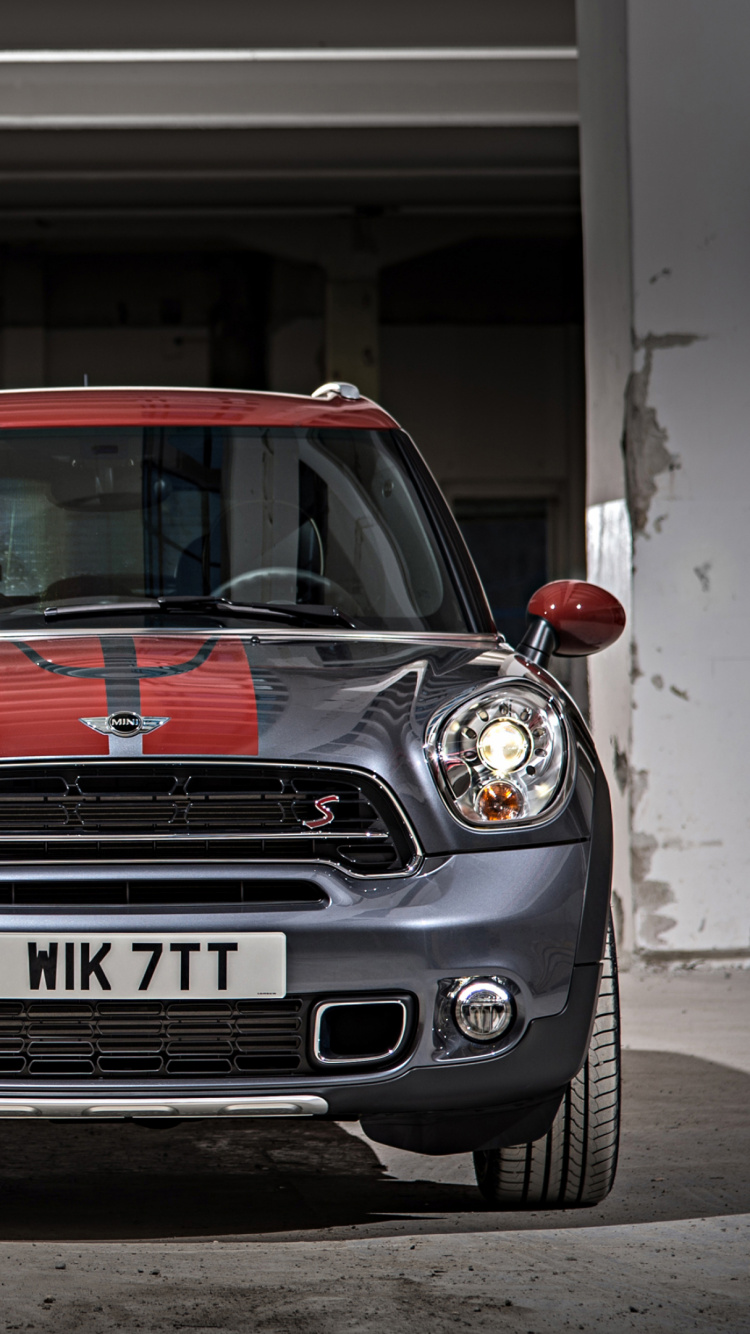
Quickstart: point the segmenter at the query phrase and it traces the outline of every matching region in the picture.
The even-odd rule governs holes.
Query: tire
[[[591,1040],[584,1065],[567,1089],[550,1131],[539,1140],[508,1148],[478,1151],[473,1154],[477,1183],[482,1194],[489,1203],[503,1209],[529,1210],[589,1207],[600,1203],[609,1193],[614,1182],[618,1152],[620,1109],[620,1022],[615,938],[610,922],[606,939],[603,969]]]

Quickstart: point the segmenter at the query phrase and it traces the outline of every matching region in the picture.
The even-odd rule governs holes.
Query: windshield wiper
[[[46,607],[42,613],[47,622],[102,616],[131,615],[178,612],[214,613],[248,619],[303,623],[341,628],[356,629],[355,623],[336,608],[318,604],[274,603],[253,604],[232,602],[221,597],[171,595],[130,601],[111,601]]]

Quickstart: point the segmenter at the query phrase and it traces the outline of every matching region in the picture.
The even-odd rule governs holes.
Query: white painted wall
[[[591,34],[596,10],[624,15],[630,222],[629,259],[632,278],[633,371],[627,383],[627,466],[634,549],[632,634],[635,654],[629,763],[636,948],[660,956],[750,954],[750,817],[746,773],[750,624],[744,613],[744,576],[750,565],[750,179],[748,172],[750,5],[741,0],[613,0],[579,0],[584,30]],[[624,301],[615,309],[611,281],[588,293],[610,348],[624,343]],[[604,170],[584,184],[584,207],[619,229]],[[599,87],[600,107],[610,110],[617,89]],[[590,377],[597,374],[596,358],[589,361],[589,408],[596,393]],[[581,42],[581,62],[595,55],[596,42]],[[608,443],[590,436],[590,460]],[[582,103],[584,145],[592,111]]]
[[[747,950],[750,946],[750,817],[747,770],[750,623],[745,614],[744,579],[750,566],[750,180],[748,173],[750,6],[741,0],[629,0],[630,159],[633,237],[634,328],[642,345],[636,356],[647,403],[656,416],[645,428],[666,432],[663,447],[674,461],[658,473],[645,524],[635,539],[634,630],[640,674],[634,683],[633,766],[640,776],[633,814],[633,838],[640,865],[635,887],[639,940],[646,949],[678,951]]]
[[[586,481],[588,578],[619,597],[628,617],[626,632],[612,649],[588,660],[590,721],[611,793],[614,835],[613,912],[621,964],[628,964],[635,944],[631,870],[631,791],[630,772],[631,728],[632,541],[622,446],[624,396],[632,364],[631,332],[632,301],[630,209],[628,161],[627,16],[625,0],[578,0],[579,76],[581,179],[585,267],[585,317],[587,474]]]

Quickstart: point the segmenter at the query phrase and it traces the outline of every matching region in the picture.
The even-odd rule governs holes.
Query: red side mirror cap
[[[600,651],[612,645],[620,636],[625,626],[626,618],[625,611],[618,599],[604,589],[587,582],[571,580],[560,580],[545,585],[534,594],[528,603],[527,612],[533,623],[540,619],[554,631],[555,645],[550,651],[562,656],[582,656]]]

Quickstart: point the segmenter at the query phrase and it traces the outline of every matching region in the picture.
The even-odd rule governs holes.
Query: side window
[[[534,591],[550,579],[550,558],[549,503],[544,499],[480,499],[456,498],[453,506],[455,515],[482,581],[498,628],[513,645],[520,641],[526,622],[526,605]]]

